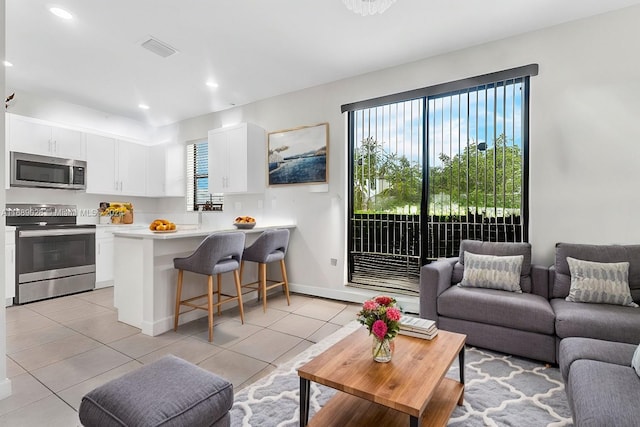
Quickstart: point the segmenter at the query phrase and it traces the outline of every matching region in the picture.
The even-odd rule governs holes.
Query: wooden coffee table
[[[309,404],[310,380],[340,391],[312,418],[310,425],[321,426],[352,426],[356,425],[377,426],[445,426],[457,404],[462,405],[464,390],[464,351],[465,335],[442,331],[431,341],[399,335],[395,339],[395,349],[391,363],[380,363],[373,361],[371,351],[372,339],[367,330],[363,327],[334,345],[299,369],[300,383],[300,426],[306,426],[309,420]],[[457,355],[460,368],[460,382],[444,377]]]

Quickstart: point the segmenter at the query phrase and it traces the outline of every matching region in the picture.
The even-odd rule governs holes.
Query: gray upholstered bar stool
[[[174,268],[178,269],[178,279],[176,297],[174,321],[174,330],[177,331],[179,315],[198,309],[208,310],[209,342],[213,340],[213,308],[217,306],[220,315],[220,306],[226,302],[238,301],[242,323],[244,323],[244,316],[240,278],[238,272],[240,265],[245,242],[245,234],[242,232],[213,233],[202,241],[193,254],[188,257],[174,259]],[[205,294],[183,300],[181,299],[184,270],[208,276],[208,288]],[[235,296],[222,294],[221,287],[221,274],[233,271],[237,294]],[[207,304],[197,304],[192,301],[203,298],[207,298]],[[217,291],[213,290],[213,275],[217,275]],[[192,307],[180,314],[181,305]],[[217,301],[214,305],[213,294],[217,294]]]
[[[243,287],[247,287],[258,290],[262,295],[263,303],[263,311],[266,311],[267,300],[266,297],[267,290],[271,289],[278,286],[283,286],[283,290],[286,296],[288,305],[290,305],[289,289],[285,263],[284,259],[287,251],[289,239],[289,229],[276,229],[274,230],[267,230],[262,233],[255,242],[244,250],[241,266],[240,274],[241,278],[245,261],[249,261],[258,263],[258,281],[243,285]],[[276,262],[279,261],[282,275],[282,281],[268,280],[266,277],[266,267],[268,263]]]

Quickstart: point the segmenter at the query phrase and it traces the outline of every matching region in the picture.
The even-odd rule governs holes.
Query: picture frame
[[[329,123],[321,123],[314,125],[304,126],[272,132],[268,133],[268,150],[267,154],[268,172],[268,186],[303,184],[324,184],[328,182]]]

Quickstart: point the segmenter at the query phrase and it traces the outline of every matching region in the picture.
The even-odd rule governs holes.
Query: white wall
[[[11,381],[7,378],[6,359],[4,356],[6,353],[6,310],[4,304],[0,304],[0,400],[8,397],[11,393]],[[5,50],[5,0],[0,0],[0,26],[3,30],[0,33],[0,58],[4,58]],[[0,164],[4,165],[5,157],[5,128],[4,120],[0,120]],[[5,71],[4,66],[0,66],[0,86],[3,94],[5,91]],[[5,240],[4,220],[0,226],[0,248],[3,248],[4,254]],[[0,209],[4,213],[5,203],[5,196],[4,192],[0,191]],[[5,278],[5,267],[4,262],[0,262],[0,277]],[[5,296],[5,284],[3,279],[0,285],[0,296]],[[3,302],[5,297],[2,297]]]

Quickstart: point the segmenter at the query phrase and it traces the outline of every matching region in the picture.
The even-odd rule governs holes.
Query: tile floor
[[[0,426],[35,426],[64,427],[80,425],[77,412],[82,396],[103,383],[168,354],[174,354],[228,379],[237,391],[273,371],[277,365],[285,362],[355,318],[360,305],[292,294],[290,307],[281,293],[269,297],[267,313],[263,313],[261,304],[254,300],[245,302],[245,325],[241,324],[237,307],[215,317],[214,342],[209,344],[206,318],[199,319],[156,337],[143,336],[138,329],[119,322],[113,304],[113,287],[91,292],[7,308],[7,371],[12,383],[13,394],[0,402]]]

